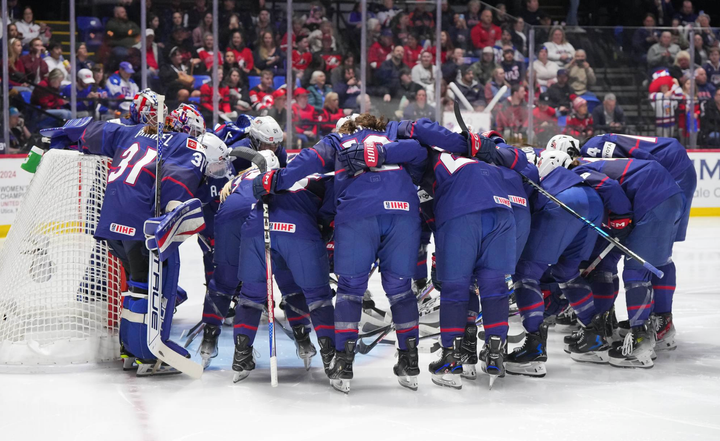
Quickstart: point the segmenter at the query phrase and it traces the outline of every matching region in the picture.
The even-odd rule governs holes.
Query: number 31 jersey
[[[94,122],[88,126],[80,141],[80,148],[83,153],[103,155],[112,158],[108,176],[107,187],[100,218],[95,236],[101,238],[123,240],[144,240],[143,225],[146,220],[155,215],[155,197],[157,146],[157,136],[145,133],[142,126],[125,126],[100,122]],[[206,160],[203,147],[194,139],[183,133],[165,133],[162,137],[162,156],[161,205],[163,211],[169,201],[184,202],[194,197],[203,179]]]

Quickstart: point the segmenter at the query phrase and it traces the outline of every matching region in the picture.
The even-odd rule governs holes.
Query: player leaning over
[[[338,159],[338,154],[348,147],[367,142],[377,146],[392,143],[417,143],[409,140],[397,140],[397,123],[384,121],[368,114],[344,121],[337,134],[330,134],[310,149],[305,149],[284,169],[269,172],[256,179],[257,196],[289,189],[298,180],[313,173],[324,173],[335,171],[334,188],[336,205],[334,271],[339,275],[335,314],[335,345],[337,352],[328,373],[334,388],[348,393],[353,375],[353,365],[363,296],[367,288],[370,268],[375,260],[379,259],[383,287],[390,302],[393,320],[398,337],[399,357],[394,369],[401,385],[416,389],[419,370],[417,362],[418,312],[417,302],[411,288],[411,279],[416,268],[420,237],[419,202],[416,187],[411,176],[426,157],[425,151],[405,165],[379,166],[353,176],[340,172],[344,168]]]

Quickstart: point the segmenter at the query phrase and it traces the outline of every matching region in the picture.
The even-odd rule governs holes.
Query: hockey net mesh
[[[81,154],[77,152],[52,150],[45,154],[21,204],[19,211],[0,252],[0,365],[55,365],[107,361],[119,358],[119,329],[121,270],[120,262],[110,255],[108,245],[93,238],[100,215],[106,184],[108,169],[106,158]]]

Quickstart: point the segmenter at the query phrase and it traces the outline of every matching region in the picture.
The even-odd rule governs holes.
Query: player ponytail
[[[353,119],[349,119],[339,128],[338,133],[342,135],[352,134],[361,129],[365,129],[382,132],[386,130],[388,120],[383,117],[378,118],[368,113],[364,113]]]
[[[568,167],[569,170],[573,170],[572,169],[581,165],[580,160],[576,158],[577,159],[574,159]]]

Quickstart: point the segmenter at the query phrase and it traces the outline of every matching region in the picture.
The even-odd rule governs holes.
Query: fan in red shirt
[[[453,52],[455,48],[451,40],[447,31],[441,31],[441,63],[445,63],[447,61],[448,57],[452,57]],[[433,55],[433,59],[432,63],[435,64],[436,46],[432,46],[427,50]]]
[[[297,76],[302,77],[303,73],[307,68],[312,60],[312,54],[309,50],[309,42],[307,36],[302,36],[297,44],[297,49],[292,50],[292,67],[295,72]]]
[[[292,106],[293,116],[292,114],[293,125],[295,129],[296,135],[306,145],[313,141],[317,135],[317,125],[318,117],[316,109],[308,103],[309,97],[309,92],[303,88],[297,88],[293,95],[296,101]]]
[[[274,91],[273,86],[273,73],[268,70],[261,71],[261,82],[249,91],[252,108],[257,111],[270,108],[273,101],[272,94]]]
[[[581,97],[577,97],[572,101],[573,110],[574,110],[571,116],[567,118],[565,133],[574,137],[584,140],[588,139],[593,136],[593,121],[592,116],[588,111],[587,101]]]
[[[343,60],[343,53],[336,51],[332,48],[333,38],[331,34],[327,34],[322,36],[322,50],[316,54],[323,59],[325,63],[325,67],[324,72],[328,74],[335,68],[341,65]]]
[[[219,112],[226,113],[230,113],[232,110],[230,105],[229,92],[229,87],[222,82],[223,78],[223,70],[222,65],[218,65],[218,78],[219,86],[218,90],[220,97],[218,106]],[[201,111],[213,112],[213,104],[212,99],[213,95],[212,80],[202,85],[200,89],[201,97]]]
[[[248,75],[254,68],[254,60],[252,51],[248,48],[245,45],[242,33],[239,31],[234,31],[231,36],[231,39],[226,50],[231,51],[235,54],[235,59],[241,69]]]
[[[337,121],[338,121],[345,116],[344,110],[339,107],[339,95],[335,92],[331,92],[326,95],[323,110],[318,116],[318,120],[323,123],[320,125],[321,135],[324,136],[332,132],[336,125]]]
[[[548,94],[544,92],[540,94],[537,101],[537,105],[533,110],[534,127],[539,145],[545,145],[546,143],[556,132],[557,123],[556,110],[550,106],[550,99]]]
[[[379,40],[373,43],[368,50],[368,62],[373,69],[377,69],[389,56],[393,49],[393,35],[392,30],[388,28],[384,28],[381,33]]]
[[[423,51],[423,47],[419,45],[419,38],[416,34],[412,33],[408,35],[407,44],[404,48],[404,53],[403,62],[407,65],[412,69],[418,62]]]
[[[488,46],[493,47],[495,42],[501,38],[502,32],[500,28],[492,23],[492,13],[488,8],[481,13],[481,20],[471,31],[471,39],[475,48],[478,49],[482,49]]]
[[[293,48],[296,48],[297,42],[297,36],[309,36],[309,30],[304,27],[305,22],[303,18],[299,17],[292,18],[292,30],[291,39]],[[287,32],[282,37],[280,41],[280,48],[282,51],[287,53]]]
[[[212,34],[206,33],[203,38],[203,47],[197,50],[198,57],[203,63],[205,67],[206,71],[210,72],[212,70],[213,60],[214,53],[213,52],[214,38]],[[221,53],[217,53],[217,59],[220,65],[222,65],[224,61]]]

